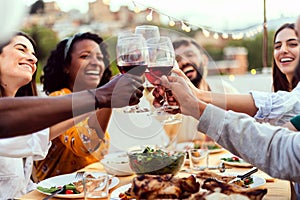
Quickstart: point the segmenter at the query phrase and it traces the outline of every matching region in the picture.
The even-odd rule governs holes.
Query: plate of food
[[[234,184],[240,186],[244,188],[253,188],[261,186],[265,184],[266,182],[267,181],[263,178],[259,176],[255,175],[250,175],[250,176],[243,179],[242,180],[238,179],[236,181],[232,181],[240,174],[242,173],[229,172],[221,173],[217,173],[209,171],[202,171],[198,173],[197,172],[196,177],[199,179],[206,180],[210,178],[210,179],[214,179],[222,182],[229,183],[230,181],[234,182],[230,184]]]
[[[220,157],[220,160],[224,162],[225,164],[233,166],[242,167],[251,167],[253,166],[249,163],[240,158],[239,157],[232,154],[225,154]]]
[[[199,191],[200,187],[200,183],[198,183],[196,178],[192,175],[185,177],[177,177],[170,174],[164,175],[143,175],[135,177],[130,184],[125,185],[115,190],[111,193],[111,199],[186,199],[195,193]]]
[[[206,145],[208,149],[210,154],[222,152],[224,149],[224,148],[219,145],[215,143],[211,143],[213,144],[208,144]]]
[[[113,199],[118,200],[116,199],[121,199],[123,194],[125,194],[129,189],[132,185],[131,183],[124,185],[116,189],[111,193],[110,198]]]
[[[38,183],[37,187],[37,191],[46,195],[49,195],[62,187],[66,188],[60,193],[56,195],[55,196],[55,197],[62,198],[68,198],[72,199],[77,198],[84,198],[82,181],[75,178],[76,173],[72,173],[70,174],[66,174],[53,177],[44,180]],[[119,184],[119,180],[117,177],[113,177],[111,176],[109,189],[111,189],[115,187],[115,186]],[[103,175],[105,175],[105,173],[99,172],[86,172],[87,175],[90,175],[95,177]]]
[[[242,180],[238,180],[233,183],[240,186],[241,186],[245,188],[253,188],[261,186],[265,184],[266,182],[267,181],[263,178],[256,175],[252,175],[248,177],[247,177]],[[225,173],[224,175],[237,177],[236,176],[239,174],[237,173]]]
[[[202,146],[196,143],[190,142],[182,142],[184,143],[180,143],[176,144],[176,150],[186,150],[186,151],[193,148],[198,149]],[[204,145],[208,148],[210,154],[214,153],[218,153],[223,151],[225,149],[223,148],[219,145],[217,143],[211,142],[212,143],[208,143]]]

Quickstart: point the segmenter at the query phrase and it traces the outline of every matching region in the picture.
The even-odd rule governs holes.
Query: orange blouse
[[[34,165],[33,174],[33,178],[35,182],[43,180],[47,178],[76,171],[92,163],[98,162],[108,152],[109,146],[109,142],[110,138],[108,132],[105,133],[104,139],[99,139],[95,130],[88,127],[88,118],[85,119],[69,129],[58,137],[52,140],[52,145],[45,159],[40,161],[35,161]],[[72,92],[68,89],[65,88],[61,90],[51,93],[50,96],[56,96],[68,94]]]

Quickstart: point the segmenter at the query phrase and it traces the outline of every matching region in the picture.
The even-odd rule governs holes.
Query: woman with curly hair
[[[108,82],[112,75],[109,64],[109,56],[107,51],[107,47],[102,38],[95,34],[88,32],[76,34],[70,38],[62,40],[52,52],[43,69],[44,73],[41,77],[45,93],[50,96],[56,96],[68,94],[79,91],[93,89],[102,85]],[[52,127],[50,131],[58,132],[62,133],[59,137],[55,138],[47,156],[44,160],[40,161],[34,163],[33,178],[36,181],[40,181],[50,177],[73,172],[79,170],[87,165],[98,161],[107,153],[109,146],[109,136],[106,130],[111,114],[111,108],[105,108],[83,115],[72,120],[68,120]]]

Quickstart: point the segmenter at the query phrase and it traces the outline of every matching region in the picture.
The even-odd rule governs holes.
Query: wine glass
[[[146,41],[146,43],[148,39],[154,38],[158,38],[158,39],[160,38],[160,34],[158,26],[150,25],[139,25],[141,26],[136,26],[135,31],[136,34],[142,34]]]
[[[122,74],[129,73],[127,74],[132,74],[136,76],[143,76],[148,64],[149,59],[147,47],[145,39],[139,34],[123,34],[118,37],[118,39],[116,48],[117,66],[119,70]],[[136,113],[146,112],[150,111],[146,108],[142,108],[138,105],[134,105],[136,106],[129,106],[124,110],[122,110],[126,113]]]
[[[148,72],[145,72],[145,75],[148,81],[155,86],[158,87],[155,82],[156,80],[161,78],[164,75],[170,75],[172,69],[175,62],[175,54],[172,43],[169,37],[164,36],[160,36],[160,38],[151,38],[147,40],[147,44],[149,53],[149,57]],[[170,105],[164,96],[164,103],[162,107],[156,108],[152,115],[158,117],[160,121],[164,124],[169,123],[181,122],[180,115],[181,114],[177,114],[177,116],[171,115],[167,112],[172,112],[172,110],[178,110],[180,106],[174,105]],[[170,94],[172,90],[166,90],[166,93]]]
[[[144,37],[146,41],[152,38],[156,38],[158,39],[160,38],[160,34],[158,26],[150,25],[138,25],[140,26],[136,26],[135,30],[135,34],[140,34]],[[146,79],[144,83],[144,87],[145,89],[146,95],[150,93],[154,88],[153,84],[152,84]],[[148,73],[148,69],[146,69],[145,74]]]

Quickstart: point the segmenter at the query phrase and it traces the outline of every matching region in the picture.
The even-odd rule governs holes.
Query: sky
[[[116,11],[119,9],[120,5],[128,5],[131,9],[135,5],[141,8],[150,7],[154,9],[154,12],[158,12],[166,18],[172,17],[171,18],[184,20],[188,22],[192,25],[203,27],[212,27],[216,29],[230,30],[243,29],[255,25],[263,24],[263,16],[264,12],[263,5],[264,0],[183,0],[110,0],[111,10]],[[300,13],[299,6],[299,0],[266,0],[266,13],[268,22],[277,21],[278,19],[295,20]],[[77,9],[84,13],[88,11],[88,2],[91,2],[95,0],[56,0],[57,4],[62,10],[67,11],[71,9]],[[35,0],[24,0],[28,6],[36,1]],[[54,0],[44,0],[45,2]]]

